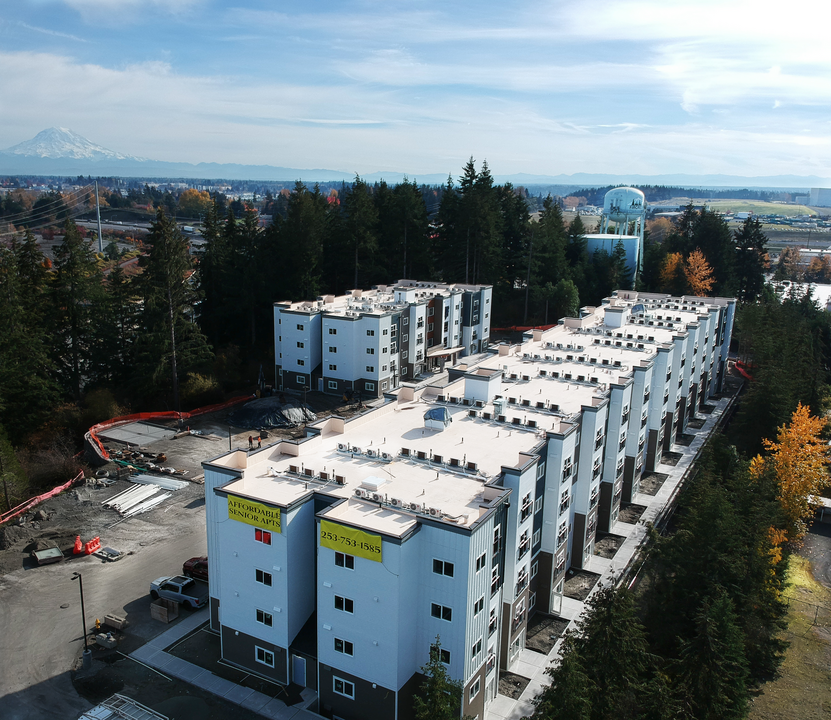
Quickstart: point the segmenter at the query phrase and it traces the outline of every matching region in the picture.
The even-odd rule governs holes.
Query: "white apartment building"
[[[451,367],[443,384],[389,389],[363,413],[348,420],[333,416],[309,425],[302,440],[281,440],[256,451],[236,450],[204,462],[212,627],[220,632],[224,661],[279,683],[293,682],[317,692],[319,714],[329,718],[408,718],[432,644],[440,636],[443,663],[464,688],[462,713],[481,718],[498,691],[498,671],[511,669],[524,646],[529,615],[538,612],[557,614],[562,605],[564,575],[569,567],[591,568],[597,529],[613,529],[621,502],[630,500],[644,471],[654,470],[664,450],[706,400],[721,389],[735,308],[732,298],[684,298],[621,291],[597,308],[587,308],[548,331],[531,331],[520,345],[504,345]],[[298,343],[301,321],[281,314],[285,336]],[[362,356],[371,344],[354,324],[352,354]],[[310,312],[325,327],[340,329],[340,318]],[[392,342],[391,332],[372,342]]]
[[[358,391],[365,397],[377,397],[424,372],[455,363],[459,357],[480,353],[487,349],[491,324],[492,287],[399,280],[395,285],[377,287],[370,290],[354,290],[343,296],[322,296],[311,302],[279,302],[274,304],[275,369],[276,387],[281,390],[312,389],[337,395],[349,390]]]

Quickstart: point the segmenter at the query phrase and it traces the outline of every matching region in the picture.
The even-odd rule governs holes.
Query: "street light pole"
[[[79,580],[79,586],[81,605],[83,629],[84,652],[83,655],[84,667],[88,667],[91,660],[91,653],[88,648],[87,639],[87,631],[85,617],[84,597],[82,576],[80,572],[75,572],[72,577],[72,580]]]

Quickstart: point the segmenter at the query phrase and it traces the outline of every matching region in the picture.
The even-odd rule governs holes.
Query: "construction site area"
[[[6,662],[0,670],[0,696],[4,718],[76,718],[101,700],[125,689],[169,718],[251,717],[243,708],[170,677],[160,683],[159,673],[128,657],[130,653],[191,615],[185,609],[168,624],[151,616],[150,583],[159,577],[181,575],[184,561],[206,554],[205,502],[201,463],[232,448],[264,447],[278,439],[302,436],[304,422],[332,414],[349,417],[367,410],[363,405],[310,391],[300,414],[283,421],[273,415],[275,407],[301,408],[299,401],[241,403],[184,419],[152,417],[100,425],[96,434],[103,456],[69,487],[0,525],[0,653],[23,662]],[[72,575],[82,574],[86,636],[81,636],[82,618],[78,584]],[[92,667],[82,670],[81,659],[85,640],[92,648]],[[161,708],[177,709],[179,697],[202,697],[201,701],[184,703],[188,709],[165,713]],[[271,412],[271,422],[288,425],[274,428],[257,422]],[[117,618],[119,627],[107,626],[106,617]],[[96,630],[96,619],[104,626]]]

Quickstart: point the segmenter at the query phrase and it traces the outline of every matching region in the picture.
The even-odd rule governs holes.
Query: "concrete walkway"
[[[209,620],[209,608],[204,608],[191,614],[132,653],[129,657],[150,667],[168,676],[176,678],[268,718],[279,720],[319,720],[319,716],[299,706],[288,706],[280,700],[270,697],[252,689],[238,685],[216,675],[206,669],[177,657],[164,650],[200,627]],[[316,694],[306,689],[301,693],[305,706],[314,699]]]
[[[602,587],[617,583],[622,571],[627,570],[636,558],[638,551],[647,538],[647,522],[654,523],[662,517],[667,506],[679,490],[690,469],[713,430],[730,404],[732,398],[726,397],[716,401],[709,399],[708,404],[716,407],[710,415],[697,414],[696,417],[705,421],[702,429],[687,428],[686,434],[694,434],[695,438],[689,446],[673,444],[670,451],[683,454],[675,466],[659,463],[655,471],[668,476],[655,496],[638,493],[633,497],[633,503],[647,507],[636,525],[616,522],[609,532],[626,537],[612,560],[594,556],[586,569],[601,575],[590,596]],[[562,639],[559,639],[547,656],[531,650],[523,650],[508,671],[529,679],[528,685],[517,700],[499,694],[488,706],[485,713],[485,720],[519,720],[532,715],[534,710],[533,700],[549,682],[545,670],[558,658]],[[585,608],[585,602],[563,597],[560,616],[571,621],[566,629],[573,629]]]

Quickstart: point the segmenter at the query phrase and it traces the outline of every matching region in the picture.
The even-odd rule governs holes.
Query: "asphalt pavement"
[[[181,573],[182,562],[190,557],[205,554],[207,546],[203,503],[191,508],[171,501],[167,506],[166,519],[175,521],[163,527],[145,527],[148,523],[138,518],[128,520],[113,529],[106,543],[120,549],[129,546],[133,553],[117,562],[107,563],[91,556],[61,564],[18,570],[0,577],[0,717],[6,720],[74,719],[92,706],[75,691],[70,678],[70,669],[81,653],[83,643],[79,583],[71,579],[74,572],[82,572],[87,625],[91,629],[95,620],[111,613],[128,617],[132,632],[149,638],[164,629],[150,619],[149,583],[156,577]]]

